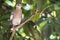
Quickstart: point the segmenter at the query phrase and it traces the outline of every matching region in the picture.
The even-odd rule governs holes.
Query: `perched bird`
[[[10,19],[12,23],[12,27],[11,30],[13,30],[13,28],[14,28],[21,23],[22,15],[22,8],[21,10],[22,5],[21,4],[17,4],[16,7],[16,8],[11,14]]]

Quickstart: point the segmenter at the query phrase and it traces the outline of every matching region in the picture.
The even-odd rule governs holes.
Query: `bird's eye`
[[[18,5],[19,7],[19,4]]]
[[[18,6],[21,6],[21,4],[18,4]]]
[[[17,4],[16,7],[22,7],[22,5],[21,4]]]

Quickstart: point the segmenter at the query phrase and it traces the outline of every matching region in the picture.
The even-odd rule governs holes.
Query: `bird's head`
[[[16,7],[16,8],[21,9],[22,5],[21,4],[17,4]]]

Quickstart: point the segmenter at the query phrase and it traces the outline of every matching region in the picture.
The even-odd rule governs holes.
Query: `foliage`
[[[13,40],[60,40],[60,14],[59,16],[60,10],[60,2],[59,4],[60,0],[52,0],[54,1],[50,0],[1,0],[0,3],[0,40],[9,40],[9,39],[11,35],[10,27],[11,23],[11,21],[9,21],[10,15],[12,10],[13,11],[15,8],[16,3],[21,3],[22,4],[22,8],[24,19],[23,18],[22,23],[26,20],[33,14],[37,11],[36,10],[40,11],[33,17],[32,18],[31,20],[22,26],[23,27],[15,31],[17,32],[15,34]],[[40,12],[42,12],[43,10],[43,13],[40,14]]]

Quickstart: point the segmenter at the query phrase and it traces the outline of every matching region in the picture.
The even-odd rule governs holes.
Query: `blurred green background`
[[[24,25],[23,24],[22,28],[18,29],[15,34],[13,40],[60,40],[60,13],[59,15],[60,11],[60,0],[0,0],[0,40],[9,40],[9,39],[11,35],[10,27],[11,23],[12,22],[8,19],[10,19],[10,15],[13,10],[15,10],[15,6],[17,3],[21,3],[22,5],[22,10],[24,18],[23,17],[23,22],[29,18],[36,10],[40,10],[39,11],[38,13],[40,14],[37,14],[28,22]],[[44,11],[41,15],[40,12],[42,11],[44,10]]]

